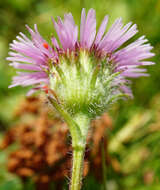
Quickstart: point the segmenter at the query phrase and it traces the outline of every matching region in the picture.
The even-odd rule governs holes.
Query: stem
[[[83,139],[82,138],[83,142],[79,148],[77,147],[73,147],[73,161],[72,172],[72,176],[70,186],[70,190],[79,190],[81,189],[82,179],[84,158],[84,154],[86,145],[86,141],[89,127],[90,121],[90,119],[84,115],[83,114],[79,114],[75,116],[74,119],[75,122],[78,123],[79,127],[80,127]]]
[[[83,169],[84,152],[85,150],[87,136],[90,123],[90,119],[85,115],[81,113],[77,114],[76,115],[71,117],[71,115],[62,107],[60,103],[56,102],[58,101],[53,98],[54,97],[48,96],[48,99],[55,109],[56,109],[66,122],[69,128],[72,138],[73,155],[73,159],[72,176],[70,187],[70,190],[80,190],[81,186],[82,177]]]
[[[60,104],[58,104],[56,100],[53,100],[55,99],[51,97],[49,96],[48,95],[48,99],[55,109],[56,109],[66,122],[69,128],[71,134],[72,140],[72,146],[75,147],[77,146],[78,148],[79,142],[80,144],[81,145],[80,141],[81,142],[83,138],[81,132],[81,131],[78,125],[77,124],[67,112],[62,108]]]
[[[82,182],[81,184],[82,178],[83,168],[84,152],[85,148],[77,149],[75,148],[73,151],[73,159],[72,174],[70,189],[71,190],[80,190],[81,188],[81,186]]]

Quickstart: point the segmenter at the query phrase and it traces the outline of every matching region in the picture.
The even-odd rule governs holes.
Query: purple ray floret
[[[59,56],[68,52],[76,52],[83,50],[95,55],[100,60],[106,58],[106,64],[112,64],[115,72],[120,72],[120,74],[115,81],[124,92],[131,94],[131,92],[127,85],[129,80],[125,79],[129,77],[133,78],[143,76],[148,76],[146,70],[140,66],[155,64],[153,62],[144,60],[153,57],[155,53],[151,53],[152,47],[148,42],[144,35],[130,44],[124,47],[121,46],[138,32],[136,24],[129,23],[124,25],[121,18],[116,19],[112,26],[106,31],[108,20],[108,16],[105,16],[97,32],[96,31],[96,17],[95,10],[90,9],[86,15],[85,9],[82,9],[79,40],[78,39],[78,27],[75,23],[71,13],[64,15],[64,21],[58,16],[57,21],[53,19],[53,23],[59,39],[59,44],[55,37],[51,37],[51,46],[42,38],[37,29],[36,24],[33,30],[27,26],[28,31],[31,35],[31,39],[27,38],[24,34],[20,33],[16,40],[13,41],[10,46],[11,51],[7,60],[11,61],[10,65],[17,69],[24,70],[28,72],[17,72],[18,76],[13,77],[13,81],[11,87],[19,85],[23,86],[34,85],[35,89],[39,89],[44,85],[49,85],[49,77],[50,69],[49,65],[50,61],[53,65],[54,61],[59,62]]]
[[[54,58],[55,54],[52,49],[48,44],[40,35],[37,29],[37,27],[35,24],[35,31],[34,31],[27,26],[26,26],[32,37],[32,41],[28,38],[22,33],[21,32],[19,36],[17,36],[17,40],[14,40],[12,44],[10,44],[10,49],[13,51],[9,52],[10,57],[7,57],[7,61],[11,61],[10,65],[17,69],[19,69],[27,71],[28,72],[17,72],[18,76],[13,77],[12,85],[9,86],[12,87],[19,85],[24,86],[33,85],[48,84],[49,82],[48,76],[46,71],[49,69],[48,64],[47,66],[48,59]]]

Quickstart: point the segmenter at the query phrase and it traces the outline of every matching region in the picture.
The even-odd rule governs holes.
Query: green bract
[[[106,63],[106,57],[103,59],[97,59],[94,55],[90,55],[86,50],[80,50],[79,55],[76,55],[75,52],[69,52],[65,55],[61,55],[59,59],[59,63],[55,64],[51,69],[50,78],[50,87],[55,93],[58,98],[60,104],[72,115],[74,115],[80,112],[92,118],[99,115],[106,110],[109,104],[122,95],[121,93],[115,93],[118,86],[113,85],[114,79],[119,75],[119,71],[113,74],[113,69],[110,64]]]

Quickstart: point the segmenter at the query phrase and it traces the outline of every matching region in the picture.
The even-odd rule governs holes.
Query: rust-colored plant
[[[14,127],[12,127],[6,134],[1,145],[1,148],[6,148],[11,144],[15,142],[19,144],[18,148],[9,155],[8,164],[8,170],[13,173],[17,174],[19,176],[25,181],[28,177],[32,177],[36,184],[37,190],[45,189],[49,189],[50,182],[53,181],[56,185],[56,189],[61,189],[64,179],[70,174],[70,170],[72,162],[71,157],[72,150],[69,133],[66,123],[65,123],[55,114],[53,120],[50,114],[49,107],[45,103],[44,98],[40,97],[31,97],[25,99],[18,108],[15,113],[14,117],[18,119]],[[92,129],[88,135],[87,144],[83,174],[85,176],[91,171],[100,181],[102,177],[102,161],[101,150],[102,140],[105,147],[105,155],[106,165],[110,162],[109,156],[107,154],[107,144],[106,129],[112,127],[112,122],[110,118],[106,113],[102,117],[92,122]],[[96,172],[94,169],[91,168],[96,168]]]

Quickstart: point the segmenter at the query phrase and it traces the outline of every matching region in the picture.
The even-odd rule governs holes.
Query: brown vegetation
[[[71,161],[71,155],[72,151],[71,146],[71,141],[68,130],[67,125],[56,115],[47,114],[51,112],[46,104],[45,104],[43,98],[38,98],[32,97],[24,100],[20,106],[16,111],[15,116],[18,120],[17,124],[8,131],[5,136],[1,145],[1,148],[5,148],[11,144],[16,142],[19,146],[16,151],[12,152],[9,157],[8,164],[8,170],[13,173],[17,174],[19,176],[24,180],[29,177],[32,177],[36,183],[38,190],[45,188],[47,190],[51,181],[54,181],[57,186],[56,189],[61,189],[62,182],[66,177],[70,175]],[[101,151],[102,139],[105,146],[105,150],[106,164],[110,162],[109,156],[107,154],[107,145],[106,130],[107,128],[111,129],[112,125],[112,122],[110,118],[106,113],[101,118],[96,120],[92,122],[92,128],[90,132],[88,137],[88,141],[86,151],[84,169],[83,173],[85,177],[89,173],[90,169],[98,179],[101,179],[102,171],[102,164]],[[96,171],[93,169],[96,168]]]

